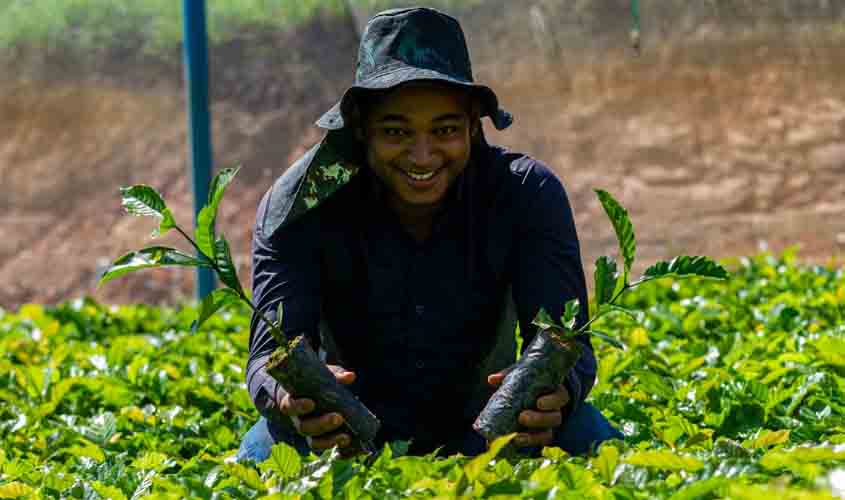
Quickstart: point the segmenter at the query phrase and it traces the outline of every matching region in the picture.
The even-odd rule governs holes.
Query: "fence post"
[[[208,51],[205,0],[183,0],[184,32],[184,54],[186,87],[189,122],[189,141],[191,164],[190,173],[192,181],[195,228],[200,209],[207,202],[212,166],[212,152],[210,132]],[[196,270],[196,296],[199,301],[215,289],[215,277],[212,269],[203,267]]]

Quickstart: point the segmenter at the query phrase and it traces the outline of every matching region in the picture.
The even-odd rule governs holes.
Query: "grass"
[[[157,52],[178,46],[182,36],[182,2],[177,0],[0,0],[0,49],[24,46],[47,48],[66,47],[89,50],[105,47],[140,46],[146,51]],[[322,12],[346,16],[346,2],[342,0],[207,0],[209,37],[214,42],[224,42],[256,29],[286,29],[305,22]],[[410,1],[384,0],[356,0],[355,4],[365,13],[415,3]],[[479,1],[435,0],[425,4],[446,9],[456,9]]]

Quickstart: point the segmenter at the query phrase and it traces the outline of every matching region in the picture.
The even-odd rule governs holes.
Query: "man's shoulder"
[[[488,151],[488,162],[494,174],[496,187],[499,196],[519,200],[531,200],[542,190],[563,190],[561,181],[546,163],[525,153],[514,151],[502,146],[491,145]]]

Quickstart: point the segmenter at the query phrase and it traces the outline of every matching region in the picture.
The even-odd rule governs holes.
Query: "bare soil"
[[[487,129],[489,140],[529,153],[551,165],[565,182],[574,209],[588,273],[596,256],[614,251],[615,239],[591,189],[599,187],[609,190],[628,208],[635,223],[642,264],[682,253],[729,257],[756,253],[762,245],[776,252],[799,243],[801,259],[822,262],[841,256],[845,241],[845,43],[764,37],[649,46],[637,57],[623,46],[589,57],[561,59],[561,51],[504,60],[478,49],[477,77],[497,89],[503,105],[515,114],[516,125],[502,133]],[[33,71],[0,79],[0,306],[13,309],[26,302],[55,303],[90,293],[103,302],[174,303],[190,296],[192,271],[165,270],[124,277],[95,292],[97,271],[120,254],[150,243],[151,222],[122,215],[117,187],[142,182],[160,188],[182,224],[191,218],[182,91],[178,66],[145,62],[141,70],[117,57],[112,65],[105,61],[94,73]],[[244,282],[249,279],[249,242],[257,201],[278,174],[320,136],[309,124],[335,101],[351,78],[355,41],[350,31],[322,20],[291,34],[229,44],[213,56],[214,144],[218,166],[242,164],[244,170],[223,202],[219,227],[232,242]],[[167,236],[161,243],[185,247],[178,239]]]

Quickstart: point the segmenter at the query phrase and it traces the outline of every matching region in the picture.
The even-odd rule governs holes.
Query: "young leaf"
[[[196,333],[200,326],[216,312],[221,308],[227,305],[237,302],[240,298],[238,294],[233,290],[229,288],[223,288],[215,290],[204,297],[201,303],[199,316],[191,325],[191,332]]]
[[[537,327],[543,329],[548,329],[556,325],[554,321],[546,310],[541,307],[533,320],[532,319],[532,324]]]
[[[210,257],[214,256],[214,242],[216,237],[215,230],[215,219],[210,206],[205,206],[200,211],[197,217],[197,225],[194,232],[194,235],[197,246],[204,254]]]
[[[237,275],[237,271],[231,256],[229,243],[222,237],[217,239],[214,250],[214,256],[218,269],[219,276],[221,281],[240,295],[243,292]]]
[[[171,211],[167,207],[162,197],[154,188],[144,185],[135,185],[137,186],[123,187],[120,189],[122,197],[122,205],[129,214],[137,216],[150,216],[158,218],[160,221],[159,227],[153,232],[152,236],[156,237],[164,234],[177,225]]]
[[[262,471],[274,471],[282,480],[286,480],[294,478],[299,475],[302,469],[302,462],[299,453],[292,447],[285,443],[281,442],[273,445],[270,457],[259,465]]]
[[[280,301],[277,308],[276,322],[276,326],[280,329],[282,329],[283,325],[284,309],[284,301]]]
[[[594,275],[595,289],[595,295],[596,305],[600,306],[610,301],[613,297],[618,276],[617,265],[614,259],[608,256],[602,256],[596,262]]]
[[[634,465],[657,468],[663,470],[670,470],[674,471],[681,470],[685,470],[689,472],[694,472],[703,468],[705,464],[697,458],[690,456],[679,455],[671,451],[656,450],[654,451],[643,451],[632,454],[625,459],[625,462]]]
[[[210,267],[211,263],[203,259],[198,259],[172,248],[157,246],[146,248],[136,252],[131,252],[116,260],[100,279],[98,287],[115,278],[140,269],[164,267],[169,266],[202,267]]]
[[[600,339],[616,348],[623,350],[627,350],[627,345],[615,338],[605,333],[598,331],[594,330],[590,330],[585,332]]]
[[[596,192],[601,203],[613,226],[616,233],[621,255],[624,262],[624,271],[623,276],[627,277],[629,273],[635,257],[636,249],[636,244],[633,226],[629,218],[627,210],[607,192],[598,188]]]
[[[561,324],[563,324],[566,328],[570,330],[574,329],[575,324],[580,310],[580,303],[577,299],[573,299],[565,303],[564,310],[564,314],[561,319]]]
[[[206,206],[202,208],[197,218],[197,226],[195,232],[195,237],[197,245],[206,255],[214,255],[214,243],[216,238],[215,227],[217,214],[219,206],[226,188],[238,172],[239,168],[227,168],[220,171],[214,178],[211,183],[209,193],[208,202]]]
[[[729,278],[729,273],[720,265],[714,261],[704,256],[680,256],[668,261],[660,261],[649,267],[644,273],[643,278],[648,279],[655,279],[670,276],[697,276],[706,278],[725,279]]]

